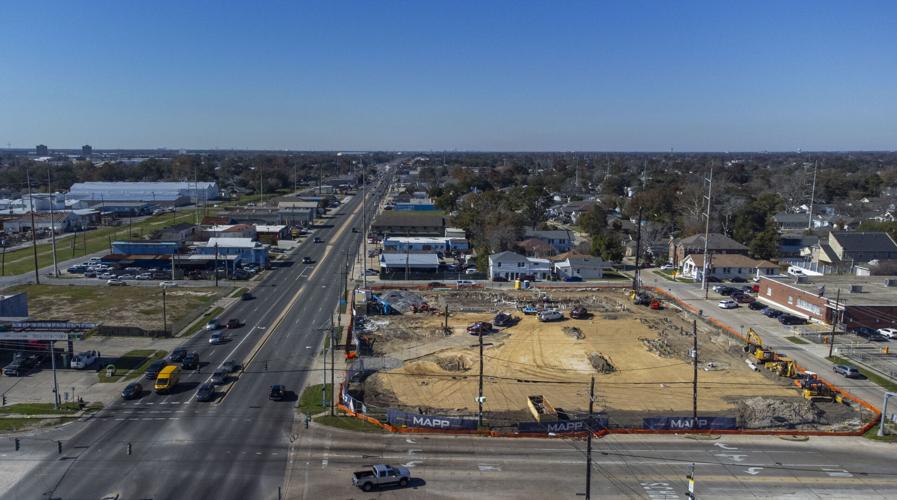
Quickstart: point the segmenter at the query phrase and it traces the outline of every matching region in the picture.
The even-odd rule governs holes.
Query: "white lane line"
[[[236,346],[232,349],[228,355],[224,357],[224,360],[230,359],[234,353],[247,339],[251,337],[252,333],[259,327],[256,325],[250,330]],[[197,396],[194,394],[188,401],[183,404],[188,404]],[[210,374],[204,383],[208,383],[211,379],[211,375]],[[221,367],[225,361],[222,361],[217,368]]]

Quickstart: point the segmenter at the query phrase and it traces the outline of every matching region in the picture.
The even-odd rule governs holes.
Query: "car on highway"
[[[207,402],[212,401],[215,397],[216,394],[215,387],[212,383],[207,382],[200,385],[197,390],[196,395],[196,400],[200,402]]]
[[[246,301],[251,300],[255,298],[253,294],[250,292],[245,292],[241,294],[241,300]]]
[[[70,366],[74,369],[86,369],[95,363],[99,360],[99,356],[98,352],[94,350],[81,352],[73,356]]]
[[[220,344],[224,342],[224,333],[220,331],[215,331],[210,335],[208,343],[214,345]]]
[[[286,390],[284,385],[276,384],[271,386],[269,394],[269,399],[276,401],[282,401],[286,396]]]
[[[153,362],[148,366],[145,372],[145,378],[149,380],[156,380],[159,374],[168,364],[167,360],[161,359]]]
[[[321,243],[323,242],[322,238],[318,237],[314,237],[313,240],[314,243]]]
[[[176,282],[172,281],[161,281],[158,285],[162,288],[171,288],[176,287],[178,286]]]
[[[718,306],[719,308],[726,309],[730,309],[739,308],[738,303],[734,300],[730,299],[727,299],[719,301]]]
[[[384,464],[371,465],[370,469],[354,472],[352,478],[352,484],[366,492],[372,491],[375,488],[388,485],[397,485],[403,488],[409,484],[410,480],[410,472],[408,468],[404,467],[394,467]]]
[[[218,367],[213,373],[210,379],[210,382],[215,385],[221,385],[225,384],[228,378],[228,371],[222,367]]]
[[[889,339],[893,339],[897,338],[897,328],[886,327],[884,328],[879,328],[877,331],[878,334],[885,337]]]
[[[131,400],[139,398],[143,392],[143,388],[141,384],[137,382],[132,382],[123,389],[121,393],[121,398],[124,400]]]
[[[243,323],[237,318],[232,318],[228,320],[226,324],[226,328],[230,329],[234,329],[239,328],[243,326]]]
[[[784,314],[783,312],[776,309],[769,307],[767,307],[763,309],[762,308],[761,313],[770,318],[776,318]]]
[[[833,368],[834,372],[842,375],[847,378],[861,378],[862,376],[858,369],[855,367],[847,365],[835,365]]]
[[[185,357],[186,357],[188,353],[187,348],[179,347],[172,350],[168,357],[169,362],[174,363],[178,363],[182,362]]]
[[[467,327],[467,332],[473,335],[481,335],[486,334],[491,332],[493,328],[492,324],[488,322],[479,321],[474,323]]]
[[[766,305],[762,303],[757,301],[752,301],[748,306],[750,310],[759,311],[761,311],[767,307]]]
[[[180,367],[172,365],[168,365],[159,372],[153,387],[154,391],[158,394],[163,394],[172,391],[179,381],[181,371]]]
[[[308,256],[304,256],[302,260],[302,263],[305,264],[312,264],[313,262],[313,260]]]
[[[777,319],[780,323],[784,325],[797,325],[806,324],[806,319],[796,316],[788,314],[780,314]]]
[[[230,373],[236,372],[242,369],[242,364],[236,360],[232,359],[228,360],[221,365],[221,368],[225,369]]]
[[[115,278],[111,278],[106,281],[107,286],[124,286],[127,284],[123,280]]]
[[[564,319],[563,315],[560,311],[554,310],[545,310],[547,311],[542,311],[537,314],[537,317],[540,322],[547,322],[560,321]]]
[[[205,328],[206,331],[213,331],[217,330],[221,328],[221,325],[218,319],[212,319],[206,323]]]
[[[181,362],[182,368],[186,370],[194,370],[199,368],[200,364],[200,358],[198,352],[190,352],[185,356]]]

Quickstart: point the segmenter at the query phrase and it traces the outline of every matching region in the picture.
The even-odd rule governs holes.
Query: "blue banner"
[[[387,422],[393,425],[421,428],[464,430],[477,429],[477,422],[476,420],[453,417],[415,414],[395,409],[387,409]]]
[[[643,428],[653,430],[725,430],[736,429],[738,419],[730,417],[698,417],[696,420],[691,417],[658,417],[656,418],[643,418]]]
[[[606,428],[608,423],[607,417],[603,416],[593,416],[590,423],[589,419],[569,420],[563,420],[548,422],[521,422],[517,424],[518,432],[527,433],[551,433],[556,434],[569,433],[588,432],[589,430],[598,431]]]

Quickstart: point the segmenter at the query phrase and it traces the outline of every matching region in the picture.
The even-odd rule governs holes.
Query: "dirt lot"
[[[590,377],[596,376],[597,409],[623,421],[656,415],[691,415],[692,403],[691,323],[675,310],[655,311],[628,303],[620,291],[553,293],[549,307],[565,311],[566,320],[545,324],[514,310],[525,302],[541,302],[541,298],[530,292],[427,292],[422,298],[440,312],[448,303],[450,336],[443,332],[444,317],[436,314],[409,312],[401,316],[371,317],[375,330],[370,335],[375,353],[404,360],[402,367],[379,372],[367,378],[362,389],[367,405],[411,408],[421,412],[475,413],[479,364],[478,337],[466,333],[465,328],[475,321],[491,321],[497,311],[515,312],[521,322],[484,336],[485,409],[495,415],[520,418],[528,416],[526,397],[543,394],[551,404],[569,411],[586,411]],[[699,414],[704,415],[737,416],[752,420],[770,419],[763,426],[829,423],[832,416],[841,421],[856,416],[837,407],[827,413],[803,400],[790,382],[762,370],[756,373],[747,366],[740,341],[703,329],[699,332]],[[569,319],[569,309],[577,303],[586,305],[593,316],[583,320]],[[776,408],[771,417],[766,408]]]
[[[118,326],[134,326],[149,329],[162,329],[162,298],[160,288],[131,286],[121,287],[92,286],[24,285],[8,289],[3,292],[27,291],[29,311],[31,319],[59,320],[63,319],[78,322],[92,322]],[[187,314],[204,309],[215,299],[228,293],[231,288],[173,288],[166,291],[166,312],[169,325],[175,324]]]

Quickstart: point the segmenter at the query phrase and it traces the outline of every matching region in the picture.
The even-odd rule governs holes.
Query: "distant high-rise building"
[[[49,150],[47,146],[42,144],[40,144],[36,146],[36,155],[39,156],[48,156],[49,154]]]
[[[83,145],[82,148],[82,156],[87,157],[91,156],[92,154],[92,146],[88,145]]]

